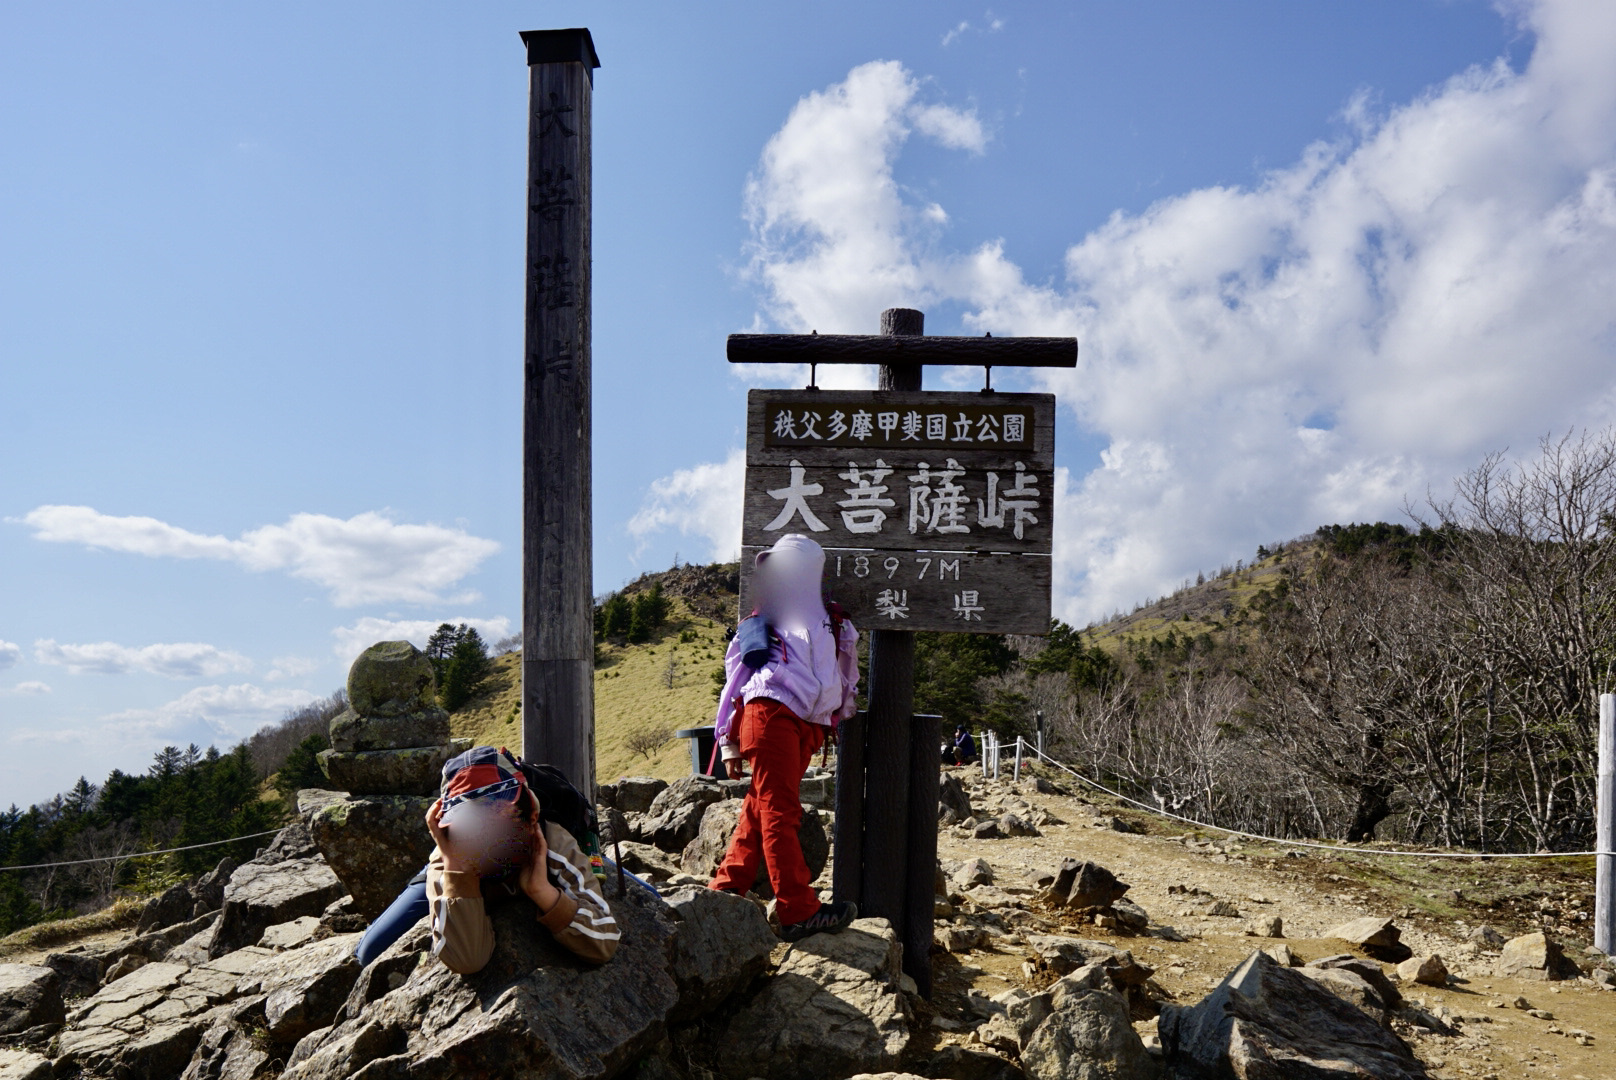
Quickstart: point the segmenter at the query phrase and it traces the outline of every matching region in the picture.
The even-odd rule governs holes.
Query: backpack
[[[586,797],[571,784],[560,770],[551,765],[530,763],[520,758],[515,758],[525,782],[539,800],[541,822],[558,825],[572,836],[583,853],[588,856],[597,878],[604,878],[596,810]]]

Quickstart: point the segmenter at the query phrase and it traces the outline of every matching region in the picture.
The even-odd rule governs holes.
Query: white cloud
[[[22,649],[20,645],[0,639],[0,672],[18,664],[22,657]]]
[[[916,257],[947,219],[941,207],[907,204],[894,176],[893,165],[903,144],[915,130],[947,147],[982,152],[988,137],[975,113],[921,100],[922,84],[897,61],[879,61],[855,67],[843,82],[800,99],[779,131],[768,142],[745,190],[745,214],[752,227],[749,273],[763,288],[773,320],[796,331],[867,332],[883,307],[921,305],[936,294],[935,270]],[[820,383],[828,388],[868,385],[869,373],[858,368],[838,366],[820,370]]]
[[[336,640],[334,652],[338,659],[348,664],[363,650],[380,641],[407,640],[424,649],[430,635],[444,622],[458,626],[463,623],[478,631],[489,646],[510,634],[510,621],[507,617],[477,618],[459,616],[434,619],[406,620],[393,620],[375,617],[365,617],[348,626],[335,628],[332,633]]]
[[[21,519],[39,540],[68,543],[150,557],[201,558],[233,562],[250,571],[280,570],[325,587],[338,607],[390,602],[431,603],[442,599],[441,593],[463,579],[500,548],[496,542],[473,536],[462,529],[431,525],[398,524],[382,513],[366,512],[346,520],[318,514],[296,513],[285,524],[263,526],[244,533],[238,539],[194,533],[152,518],[104,515],[89,507],[46,505],[36,508]]]
[[[321,666],[321,662],[310,658],[295,656],[283,656],[272,659],[270,668],[265,674],[266,681],[279,681],[300,678],[313,672]]]
[[[653,483],[641,507],[628,524],[628,530],[639,542],[641,552],[652,535],[670,529],[705,539],[709,545],[709,558],[714,561],[725,561],[736,558],[739,554],[742,522],[742,496],[745,467],[744,451],[735,448],[723,463],[711,463],[680,470]]]
[[[1044,377],[1088,435],[1106,446],[1098,465],[1057,478],[1057,610],[1082,622],[1169,588],[1189,575],[1328,522],[1398,517],[1401,506],[1502,446],[1529,450],[1540,432],[1616,422],[1616,318],[1616,63],[1616,6],[1553,0],[1520,8],[1537,44],[1523,72],[1499,63],[1472,69],[1379,116],[1359,98],[1344,105],[1353,135],[1301,149],[1295,163],[1266,174],[1254,186],[1206,188],[1166,198],[1138,214],[1118,214],[1067,249],[1063,280],[1031,284],[1000,242],[948,254],[893,175],[915,108],[916,80],[895,64],[864,64],[840,84],[803,98],[765,149],[747,194],[753,271],[772,319],[787,329],[866,332],[885,306],[963,303],[972,331],[1079,336],[1080,368]],[[665,496],[654,493],[643,512],[680,528]],[[710,472],[683,470],[653,490]]]
[[[39,681],[24,681],[14,686],[0,691],[0,693],[7,693],[17,695],[42,695],[52,693],[52,688],[46,683]]]
[[[59,725],[19,732],[12,736],[13,741],[67,743],[92,741],[96,746],[146,744],[153,750],[163,741],[231,742],[247,736],[264,724],[280,719],[286,712],[314,701],[316,695],[301,689],[266,689],[247,683],[234,685],[210,685],[193,688],[174,700],[154,707],[129,709],[101,717],[87,725],[76,727]]]
[[[50,639],[35,641],[34,656],[37,663],[64,667],[74,674],[125,674],[138,671],[175,678],[206,678],[251,670],[253,664],[244,655],[201,643],[164,643],[133,647],[107,642],[80,644],[60,644]]]
[[[962,20],[945,32],[941,39],[941,45],[946,48],[965,35],[972,32],[983,33],[992,33],[1001,30],[1004,25],[1004,19],[995,16],[991,10],[985,13],[983,25],[979,27],[967,20]]]

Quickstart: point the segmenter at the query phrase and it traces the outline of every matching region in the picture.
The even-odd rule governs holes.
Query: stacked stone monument
[[[351,666],[347,684],[349,708],[330,723],[331,748],[319,754],[320,765],[336,791],[307,789],[299,793],[299,810],[322,853],[367,919],[378,915],[425,862],[433,846],[423,820],[438,787],[443,763],[469,746],[469,740],[451,740],[448,714],[436,705],[434,673],[430,659],[407,641],[390,641],[371,646]]]

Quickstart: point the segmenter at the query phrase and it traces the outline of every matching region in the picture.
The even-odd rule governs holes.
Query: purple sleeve
[[[843,693],[842,705],[838,713],[838,720],[845,720],[856,713],[856,700],[859,678],[857,650],[858,632],[849,619],[841,624],[837,652],[838,668],[841,676]]]
[[[715,739],[719,744],[734,743],[739,739],[733,720],[741,690],[753,673],[752,669],[742,662],[738,645],[739,638],[733,638],[729,644],[725,658],[726,682],[719,699],[715,721]]]

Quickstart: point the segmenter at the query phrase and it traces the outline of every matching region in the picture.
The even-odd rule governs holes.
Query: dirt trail
[[[1151,822],[1155,835],[1128,833],[1089,824],[1115,811],[1081,797],[1037,794],[990,782],[971,794],[973,806],[993,817],[1000,806],[1025,814],[1042,809],[1066,823],[1042,826],[1040,837],[981,840],[947,827],[939,835],[939,856],[945,864],[981,858],[991,864],[997,886],[1030,886],[1067,856],[1097,861],[1133,887],[1127,896],[1151,914],[1152,936],[1120,937],[1018,895],[1023,907],[1058,926],[1058,932],[1105,940],[1155,968],[1157,981],[1180,1003],[1193,1003],[1254,949],[1284,942],[1305,960],[1354,950],[1338,939],[1322,937],[1328,930],[1359,916],[1396,917],[1405,943],[1417,954],[1442,954],[1453,977],[1447,988],[1402,985],[1406,999],[1449,1023],[1457,1035],[1435,1035],[1399,1023],[1398,1028],[1436,1077],[1496,1078],[1562,1076],[1569,1080],[1616,1080],[1616,995],[1584,980],[1549,983],[1494,977],[1492,954],[1464,939],[1470,928],[1489,923],[1510,936],[1540,927],[1509,925],[1491,912],[1476,912],[1465,922],[1409,909],[1409,896],[1368,884],[1332,855],[1297,855],[1273,846],[1186,846],[1173,822]],[[938,1026],[945,1041],[965,1038],[945,1031],[952,1024],[971,1026],[963,996],[971,988],[990,997],[1013,985],[1031,987],[1021,964],[1033,954],[1013,936],[961,955],[936,954]],[[1168,892],[1170,886],[1198,888],[1238,906],[1239,917],[1211,917],[1189,901],[1206,898]],[[1247,921],[1276,915],[1284,921],[1284,939],[1246,936]],[[1475,864],[1456,860],[1432,871],[1466,886],[1474,880]],[[1519,997],[1554,1019],[1538,1019],[1509,1004]],[[1188,940],[1173,941],[1154,936],[1157,925],[1172,927]],[[1567,955],[1582,960],[1583,948],[1567,944]],[[1591,1035],[1592,1046],[1580,1044],[1573,1032]],[[974,779],[967,770],[959,774],[969,788]],[[1143,826],[1145,815],[1127,815]]]

